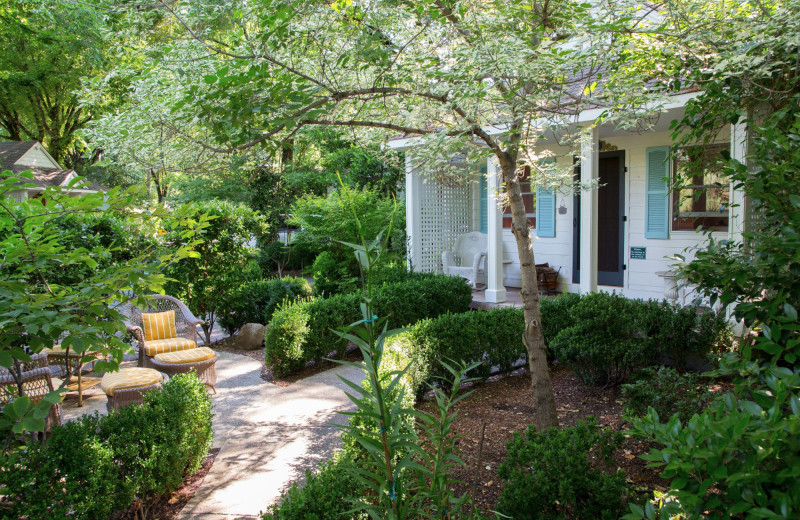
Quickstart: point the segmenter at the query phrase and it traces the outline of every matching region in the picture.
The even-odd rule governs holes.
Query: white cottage
[[[33,179],[25,182],[33,186],[8,193],[18,201],[30,198],[35,198],[48,187],[67,187],[79,175],[73,170],[64,170],[38,141],[10,141],[8,142],[0,142],[0,171],[10,171],[16,174],[29,170],[33,173]],[[72,197],[104,190],[100,185],[84,183],[80,188],[72,188],[68,191]]]
[[[531,235],[536,263],[548,263],[559,271],[559,289],[570,292],[615,291],[632,298],[665,298],[665,280],[661,276],[675,263],[669,257],[703,246],[707,239],[697,228],[708,230],[718,239],[740,239],[743,226],[744,196],[729,185],[719,186],[715,169],[710,167],[681,190],[670,190],[665,178],[674,177],[682,161],[668,161],[671,142],[670,122],[683,117],[685,103],[697,93],[678,95],[666,106],[652,131],[642,132],[621,131],[604,125],[592,129],[592,139],[581,150],[582,161],[572,157],[568,149],[550,145],[548,149],[560,165],[575,168],[575,176],[585,182],[599,179],[600,189],[575,193],[568,191],[551,192],[531,187],[525,197],[531,223]],[[499,169],[492,158],[485,165],[486,176],[475,175],[475,183],[445,184],[420,174],[414,165],[414,138],[392,140],[390,147],[406,152],[406,201],[409,262],[416,271],[441,271],[442,252],[451,248],[459,235],[477,230],[487,234],[486,301],[500,303],[506,300],[506,287],[521,287],[520,267],[515,240],[510,231],[510,213],[497,204],[497,188],[500,177]],[[733,125],[719,136],[713,153],[729,148],[733,157],[741,159],[745,152],[745,127]],[[601,110],[587,110],[578,117],[575,125],[590,125],[600,114]],[[685,149],[682,155],[696,153],[695,149]]]

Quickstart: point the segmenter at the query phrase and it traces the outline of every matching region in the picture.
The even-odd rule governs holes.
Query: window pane
[[[673,170],[674,181],[678,188],[673,191],[673,230],[693,230],[699,227],[714,230],[727,230],[729,211],[729,182],[722,174],[724,162],[721,152],[729,149],[729,145],[715,145],[708,147],[693,147],[680,149],[674,161]]]

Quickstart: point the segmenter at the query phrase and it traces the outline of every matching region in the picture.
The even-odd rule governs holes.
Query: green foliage
[[[323,465],[316,473],[306,470],[305,484],[301,487],[295,481],[283,495],[280,503],[270,506],[267,512],[262,516],[262,520],[295,520],[299,519],[320,520],[347,520],[357,517],[351,510],[359,497],[359,483],[353,472],[355,464],[346,457],[339,456]]]
[[[556,359],[550,346],[557,335],[561,331],[575,325],[575,320],[571,309],[580,301],[581,297],[579,293],[564,293],[555,298],[549,298],[540,300],[540,309],[542,317],[542,330],[547,348],[547,357],[549,363]]]
[[[570,296],[563,300],[557,299],[541,303],[545,335],[550,338],[548,355],[572,367],[584,383],[594,385],[612,385],[624,382],[635,369],[652,364],[662,356],[671,357],[683,368],[688,357],[694,356],[702,360],[712,351],[719,352],[729,349],[732,341],[730,327],[723,315],[708,311],[699,315],[694,307],[680,307],[664,302],[631,300],[619,295],[600,292],[579,297]],[[557,325],[567,325],[562,329],[556,329]]]
[[[553,428],[538,433],[532,425],[525,434],[515,433],[513,439],[507,444],[508,456],[498,468],[498,474],[505,482],[498,506],[498,511],[513,518],[535,518],[544,520],[581,519],[617,519],[623,509],[626,486],[623,472],[615,470],[613,454],[622,444],[623,438],[620,433],[599,429],[594,418],[590,417],[573,427]]]
[[[354,274],[348,264],[338,261],[331,251],[322,251],[315,259],[310,269],[310,273],[314,280],[314,289],[316,294],[334,295],[341,293],[353,293],[358,287],[358,276]]]
[[[136,191],[115,189],[73,198],[59,188],[45,189],[41,198],[14,203],[7,195],[29,180],[31,175],[17,179],[6,172],[0,179],[0,254],[4,259],[0,272],[0,366],[8,368],[57,342],[75,352],[82,353],[91,349],[109,353],[110,360],[98,362],[97,369],[113,370],[131,347],[123,341],[125,319],[119,312],[120,303],[139,302],[132,294],[139,296],[163,290],[165,278],[162,272],[171,263],[190,256],[194,233],[208,223],[203,217],[195,219],[192,211],[182,208],[174,213],[173,220],[184,225],[184,243],[160,255],[154,255],[151,248],[123,250],[125,247],[147,243],[149,239],[126,238],[120,227],[122,222],[112,217],[92,217],[99,214],[121,214],[136,198]],[[48,407],[58,399],[54,394],[34,407],[26,397],[3,410],[0,425],[3,435],[19,434],[24,430],[42,430]],[[154,222],[164,211],[141,215],[133,229],[153,229]],[[89,233],[110,234],[97,237]]]
[[[112,513],[124,510],[136,499],[149,499],[173,491],[183,480],[184,476],[196,471],[207,455],[212,439],[210,399],[205,388],[194,375],[177,375],[164,384],[161,391],[148,393],[142,406],[130,406],[108,416],[86,415],[77,420],[54,428],[47,444],[29,446],[27,450],[17,451],[5,460],[0,482],[8,496],[12,518],[24,517],[32,519],[71,518],[90,520],[110,517]]]
[[[41,3],[22,0],[10,0],[3,3],[0,19],[0,47],[5,49],[0,58],[0,139],[15,141],[39,140],[62,167],[75,168],[84,149],[78,132],[87,126],[92,117],[112,107],[125,93],[126,82],[124,78],[113,74],[93,96],[82,95],[84,81],[105,77],[113,66],[114,61],[120,61],[103,35],[120,18],[89,4],[75,4],[63,2]]]
[[[360,297],[356,294],[338,294],[330,297],[299,302],[281,307],[274,313],[265,336],[267,365],[272,367],[277,376],[284,375],[312,360],[318,360],[334,352],[342,355],[347,344],[335,331],[360,319],[359,303]],[[406,281],[376,287],[373,299],[373,310],[378,316],[390,318],[392,322],[401,325],[411,324],[419,320],[449,312],[465,312],[471,301],[471,290],[462,278],[431,275],[418,275]]]
[[[584,383],[592,385],[602,385],[617,384],[625,380],[632,371],[655,361],[660,351],[651,348],[645,334],[639,325],[640,316],[638,312],[641,302],[635,302],[619,295],[599,292],[585,295],[571,310],[576,325],[567,328],[558,333],[549,346],[557,360],[570,366]]]
[[[369,240],[373,240],[392,218],[392,235],[386,238],[389,245],[388,255],[402,258],[405,253],[405,215],[403,203],[382,198],[378,192],[367,189],[354,189],[342,185],[337,191],[333,191],[326,196],[307,195],[297,200],[292,207],[290,223],[300,227],[295,241],[309,244],[312,249],[328,253],[321,259],[317,260],[312,268],[313,277],[320,278],[314,292],[329,294],[351,292],[358,288],[359,267],[344,243],[357,243],[360,239],[358,235],[359,226],[363,227],[364,236]]]
[[[199,255],[184,260],[171,267],[167,273],[171,280],[164,286],[167,293],[180,299],[196,314],[204,318],[203,328],[206,344],[210,343],[210,337],[224,294],[247,279],[245,268],[255,256],[255,250],[247,246],[250,241],[266,233],[266,226],[262,217],[246,206],[217,201],[194,204],[196,210],[207,216],[209,223],[202,236],[203,241],[192,248]],[[184,243],[185,226],[169,222],[166,238],[166,247],[176,247]]]
[[[270,322],[273,314],[279,305],[286,302],[291,303],[298,299],[311,297],[311,289],[305,278],[289,277],[278,279],[248,281],[224,294],[219,307],[218,318],[220,324],[228,334],[232,334],[246,323],[254,323],[265,324]]]
[[[408,366],[404,380],[409,392],[416,396],[425,391],[435,381],[440,384],[447,380],[449,372],[439,362],[449,359],[464,363],[483,362],[471,372],[477,378],[487,378],[494,367],[501,372],[509,371],[517,361],[525,359],[527,353],[520,339],[524,328],[524,319],[522,309],[512,308],[498,308],[487,311],[471,311],[454,314],[449,313],[416,322],[404,332],[393,336],[387,340],[384,352],[384,363],[397,370]]]
[[[697,308],[690,306],[682,307],[666,302],[651,301],[637,305],[641,314],[640,324],[650,340],[651,348],[660,352],[674,361],[680,369],[685,370],[688,360],[692,358],[703,362],[710,353],[719,353],[729,350],[733,344],[731,328],[723,313],[708,311],[698,312]]]
[[[683,423],[687,422],[695,413],[702,412],[711,398],[707,385],[701,380],[700,376],[694,373],[681,373],[672,368],[666,367],[660,367],[656,369],[649,368],[643,369],[633,383],[623,385],[621,389],[622,395],[625,400],[625,414],[632,417],[640,417],[646,415],[649,408],[653,408],[661,419],[666,420],[677,413]]]
[[[154,257],[160,247],[155,237],[155,230],[152,226],[145,226],[141,219],[129,218],[122,213],[105,212],[101,214],[69,214],[53,222],[58,231],[61,243],[66,251],[82,248],[94,253],[98,265],[82,264],[56,267],[49,274],[54,283],[61,285],[70,285],[78,283],[92,274],[104,270],[113,265],[130,261],[145,254]]]
[[[249,186],[250,198],[250,207],[263,216],[268,227],[273,233],[277,231],[281,223],[281,214],[286,213],[290,200],[288,184],[284,176],[270,168],[262,167],[255,171]]]

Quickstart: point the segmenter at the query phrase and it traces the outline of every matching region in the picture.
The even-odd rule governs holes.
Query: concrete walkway
[[[214,463],[198,491],[181,512],[179,519],[224,520],[257,518],[259,513],[278,500],[282,491],[304,476],[305,470],[315,468],[320,462],[328,459],[340,444],[338,424],[346,423],[346,417],[336,412],[354,409],[344,392],[345,387],[336,374],[357,382],[362,379],[362,372],[349,367],[337,367],[285,387],[278,387],[260,379],[261,364],[247,357],[223,352],[217,366],[219,378],[216,395],[212,397],[215,408],[214,426],[215,436],[214,447],[221,448]]]

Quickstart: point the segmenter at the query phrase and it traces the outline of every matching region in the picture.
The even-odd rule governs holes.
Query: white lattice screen
[[[418,268],[422,271],[442,272],[441,256],[443,251],[452,247],[457,236],[472,231],[472,190],[469,182],[464,182],[460,185],[446,185],[434,179],[429,178],[423,181],[421,192],[421,252]]]

